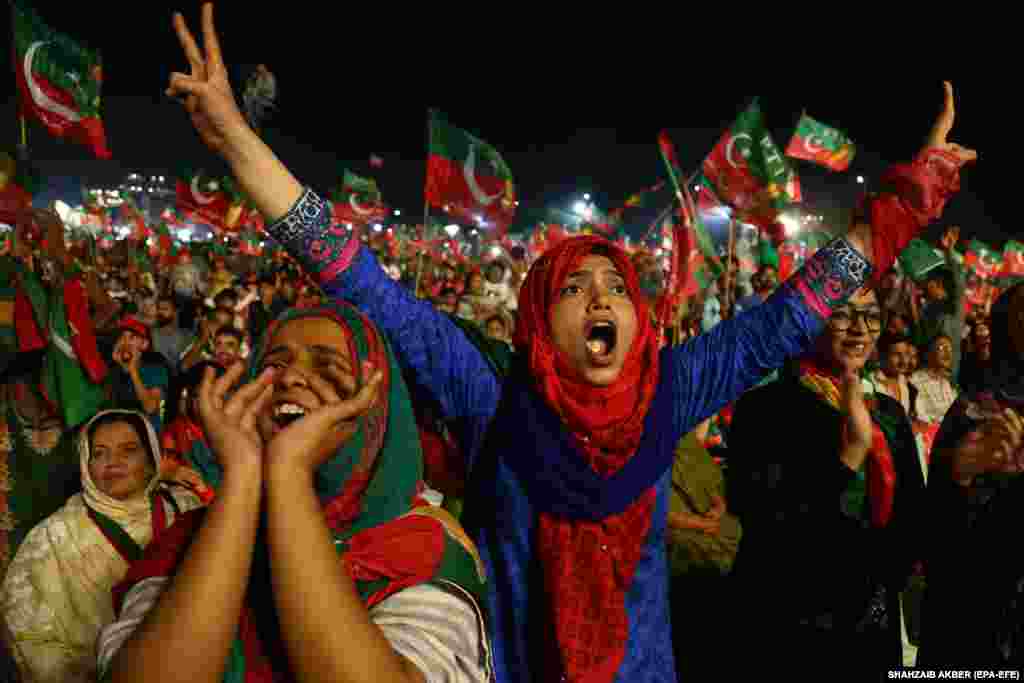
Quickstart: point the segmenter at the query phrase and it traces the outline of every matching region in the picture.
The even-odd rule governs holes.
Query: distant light
[[[380,224],[376,224],[373,226],[373,230],[376,232],[380,232],[382,231],[382,227]]]
[[[695,192],[699,192],[700,190],[700,186],[695,185],[693,188],[694,193]]]
[[[856,179],[856,180],[858,184],[862,184],[865,182],[865,178],[863,176],[859,175],[858,175]]]
[[[587,205],[583,202],[576,202],[573,207],[574,212],[582,216],[587,210]]]
[[[515,206],[517,206],[518,207],[520,203],[519,201],[515,201]]]
[[[451,224],[444,227],[444,230],[450,237],[454,237],[460,230],[459,225]]]
[[[54,203],[54,208],[57,213],[60,217],[62,221],[67,222],[71,211],[70,207],[63,201],[58,199]]]
[[[401,211],[399,210],[395,210],[394,213],[395,216],[399,216],[401,215]]]
[[[591,195],[589,194],[584,194],[584,201],[589,202],[591,198]]]
[[[483,217],[478,215],[477,217],[476,215],[476,220],[479,224],[483,224],[484,220]]]
[[[496,256],[500,255],[501,251],[500,247],[496,246],[493,246],[490,251],[495,256]]]
[[[797,220],[789,216],[783,216],[779,218],[779,222],[783,225],[787,236],[791,237],[800,232],[800,225]]]
[[[266,243],[261,241],[260,244],[260,248],[264,248],[266,244]]]
[[[478,234],[478,232],[476,229],[472,229],[469,234],[471,235],[469,236],[474,236]]]

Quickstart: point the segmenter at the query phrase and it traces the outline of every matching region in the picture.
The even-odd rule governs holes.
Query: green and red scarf
[[[271,325],[251,358],[250,378],[255,378],[268,345],[282,325],[300,318],[329,318],[347,331],[352,357],[386,371],[380,400],[360,419],[357,433],[316,473],[315,486],[342,560],[368,609],[401,590],[424,582],[454,585],[482,605],[485,597],[484,567],[471,541],[453,517],[422,499],[422,454],[410,398],[395,358],[384,336],[352,306],[335,304],[288,312]],[[284,681],[288,668],[273,609],[265,541],[258,540],[249,595],[225,674],[224,681]],[[136,583],[153,576],[172,576],[202,520],[202,512],[187,513],[146,550],[144,559],[132,565],[124,582],[115,589],[115,607],[119,612],[125,595]],[[264,596],[258,605],[253,596]]]
[[[886,431],[887,421],[880,415],[875,397],[865,397],[866,405],[872,418],[872,446],[868,457],[867,476],[868,498],[871,514],[871,521],[874,527],[885,527],[890,521],[893,507],[895,484],[895,471],[892,454]],[[799,380],[802,386],[813,392],[819,399],[841,413],[841,381],[834,372],[812,358],[805,358],[799,362]],[[845,414],[844,416],[843,443],[846,439]]]

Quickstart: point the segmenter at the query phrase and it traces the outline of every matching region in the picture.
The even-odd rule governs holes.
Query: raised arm
[[[386,333],[402,365],[413,371],[418,382],[435,394],[447,418],[488,417],[496,410],[499,393],[498,380],[479,351],[449,319],[389,279],[371,254],[345,231],[332,229],[330,205],[312,191],[304,188],[249,126],[235,103],[214,27],[212,4],[203,5],[203,34],[205,54],[201,52],[179,14],[175,16],[175,28],[191,67],[191,75],[173,73],[167,95],[182,98],[201,140],[228,162],[239,184],[267,220],[268,230],[318,281],[331,297],[344,298],[357,306]]]
[[[751,387],[772,370],[810,349],[834,306],[841,304],[860,287],[876,284],[879,277],[891,267],[900,251],[930,222],[940,217],[947,200],[959,189],[959,167],[977,158],[977,153],[945,140],[954,122],[952,87],[946,82],[946,102],[924,148],[913,163],[894,166],[883,177],[884,192],[868,197],[847,237],[837,239],[822,248],[763,305],[730,320],[723,321],[710,332],[681,347],[669,347],[662,351],[662,371],[673,372],[676,439]]]

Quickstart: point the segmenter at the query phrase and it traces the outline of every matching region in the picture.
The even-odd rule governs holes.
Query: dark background
[[[797,161],[806,200],[816,206],[851,206],[863,187],[854,183],[858,173],[875,182],[888,164],[909,159],[920,146],[942,104],[941,77],[953,79],[959,115],[951,139],[979,150],[980,163],[963,174],[963,191],[951,204],[942,223],[962,225],[964,238],[978,237],[997,246],[1020,232],[1010,211],[1015,191],[1003,100],[995,100],[987,82],[953,74],[933,75],[907,69],[865,69],[814,75],[814,59],[766,74],[774,76],[752,84],[711,69],[704,59],[668,63],[648,51],[642,34],[636,46],[610,40],[565,47],[562,32],[488,34],[487,25],[449,25],[442,16],[409,14],[395,5],[350,7],[301,2],[264,11],[250,3],[220,2],[216,10],[223,51],[237,88],[252,66],[263,61],[277,77],[279,111],[265,137],[301,180],[323,190],[335,185],[344,167],[377,178],[387,204],[403,210],[403,218],[422,215],[427,107],[440,108],[454,124],[470,130],[497,147],[513,171],[522,208],[568,205],[588,191],[602,210],[614,209],[629,195],[665,176],[655,140],[660,128],[669,129],[685,170],[695,169],[756,91],[778,146],[785,148],[802,108],[821,121],[845,130],[858,145],[858,155],[848,173],[837,174]],[[75,201],[80,183],[118,183],[128,171],[171,175],[186,167],[218,170],[218,163],[199,142],[179,105],[163,96],[169,72],[187,67],[171,27],[171,6],[156,2],[120,5],[37,2],[34,6],[48,24],[102,51],[104,63],[104,116],[113,162],[95,162],[84,148],[52,139],[30,123],[30,152],[51,186],[43,202],[61,196]],[[18,138],[10,50],[6,50],[3,68],[8,75],[0,118],[0,145],[11,148]],[[199,4],[181,3],[190,24],[198,31]],[[382,169],[370,169],[367,159],[374,152],[386,161]]]

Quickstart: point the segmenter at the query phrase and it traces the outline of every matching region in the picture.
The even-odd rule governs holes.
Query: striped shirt
[[[482,613],[471,596],[454,584],[444,582],[437,584],[423,584],[404,589],[382,601],[369,611],[371,619],[381,630],[395,651],[418,667],[428,683],[488,683],[493,680],[492,656]],[[107,675],[114,657],[154,607],[171,580],[167,577],[153,577],[139,582],[126,594],[121,612],[114,622],[102,630],[97,642],[98,666],[101,681]]]

